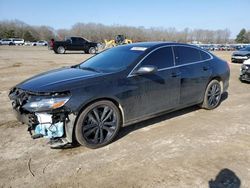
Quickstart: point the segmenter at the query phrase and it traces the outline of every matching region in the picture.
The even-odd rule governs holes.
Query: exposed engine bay
[[[72,143],[72,137],[73,123],[75,119],[75,115],[68,109],[63,105],[68,101],[70,97],[69,92],[55,93],[36,93],[22,90],[17,88],[13,88],[10,92],[9,97],[11,100],[13,109],[18,120],[23,123],[28,125],[28,130],[30,134],[33,139],[41,138],[42,137],[50,139],[50,143],[52,148],[56,148],[64,146]]]

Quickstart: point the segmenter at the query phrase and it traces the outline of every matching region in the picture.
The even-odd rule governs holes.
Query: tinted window
[[[203,60],[207,60],[211,58],[209,54],[202,51],[200,51],[202,61]]]
[[[135,62],[136,59],[140,57],[144,52],[145,51],[136,50],[132,50],[131,47],[127,46],[123,46],[119,47],[116,47],[105,51],[97,55],[96,55],[82,63],[82,64],[78,67],[83,69],[86,68],[91,68],[101,72],[111,72],[121,70],[125,68]]]
[[[84,39],[80,38],[78,38],[79,43],[85,43],[86,41]]]
[[[163,47],[165,48],[161,48],[153,52],[144,59],[141,65],[153,65],[160,69],[168,67],[174,66],[173,56],[172,49],[171,47]]]
[[[174,46],[176,59],[176,64],[179,65],[195,62],[200,61],[201,59],[200,50],[199,50],[195,48],[183,46],[176,46],[175,48]]]
[[[81,38],[77,38],[73,37],[71,38],[73,43],[75,43],[79,44],[84,42],[85,41]]]
[[[72,37],[71,39],[72,43],[76,43],[77,41],[77,39]],[[70,39],[66,39],[69,40],[70,42]]]

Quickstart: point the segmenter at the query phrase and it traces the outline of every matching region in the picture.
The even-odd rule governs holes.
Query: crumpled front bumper
[[[30,134],[33,139],[44,137],[49,138],[51,143],[55,143],[55,140],[59,140],[61,145],[71,144],[73,141],[73,132],[76,116],[70,109],[63,106],[55,109],[44,110],[38,109],[41,111],[35,110],[30,110],[23,107],[33,98],[37,98],[37,100],[41,100],[41,98],[46,98],[47,96],[52,97],[55,95],[62,95],[62,96],[66,95],[66,92],[53,94],[49,93],[40,93],[27,91],[20,89],[16,88],[12,88],[9,94],[9,97],[11,101],[14,113],[18,121],[22,122],[24,124],[28,125],[28,130]]]
[[[242,81],[245,81],[250,82],[250,62],[248,59],[247,61],[243,61],[245,62],[241,65],[240,71],[240,75],[239,79]]]
[[[239,79],[242,81],[245,81],[250,82],[250,70],[246,71],[247,70],[241,70]]]
[[[68,115],[69,114],[64,114],[63,112],[55,113],[57,114],[42,112],[44,113],[29,112],[31,113],[22,113],[17,109],[13,108],[14,113],[18,121],[22,122],[24,124],[28,125],[28,130],[32,138],[35,139],[43,137],[48,138],[52,140],[56,140],[60,139],[61,143],[61,145],[71,144],[73,141],[73,130],[76,117],[73,113]]]

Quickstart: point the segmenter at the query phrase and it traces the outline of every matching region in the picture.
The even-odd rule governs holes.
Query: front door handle
[[[181,74],[181,72],[172,72],[171,75],[173,77],[179,77]]]

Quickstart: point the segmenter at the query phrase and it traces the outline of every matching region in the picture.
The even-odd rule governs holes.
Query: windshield
[[[116,47],[105,51],[87,60],[78,66],[80,67],[78,68],[85,69],[90,69],[94,70],[98,72],[113,72],[118,71],[124,69],[130,65],[138,58],[144,53],[144,50],[135,50],[130,46],[124,46],[120,47]]]

